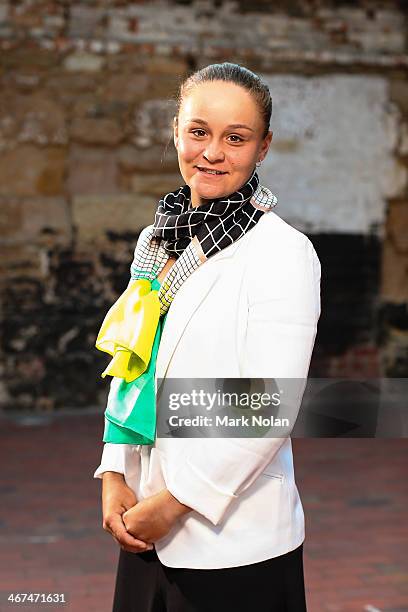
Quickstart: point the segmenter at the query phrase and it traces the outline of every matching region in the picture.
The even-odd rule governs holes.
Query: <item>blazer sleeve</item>
[[[243,344],[241,376],[245,378],[284,378],[297,379],[298,383],[291,386],[292,391],[291,404],[295,421],[305,387],[320,314],[320,263],[311,241],[303,234],[299,233],[302,238],[290,247],[274,247],[272,253],[265,244],[259,254],[268,258],[270,274],[265,273],[266,265],[259,266],[259,257],[248,261],[247,288],[248,312],[246,336]],[[276,438],[206,438],[186,440],[186,453],[181,456],[179,467],[176,473],[169,474],[168,489],[179,501],[200,513],[216,526],[221,522],[230,504],[252,484],[273,459],[289,436]]]

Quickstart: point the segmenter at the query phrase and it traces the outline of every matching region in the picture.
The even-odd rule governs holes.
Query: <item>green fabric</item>
[[[167,314],[163,317],[160,317],[153,343],[151,357],[147,368],[144,373],[130,383],[126,383],[124,378],[113,377],[111,383],[105,414],[105,424],[103,442],[129,444],[139,444],[146,445],[154,443],[156,432],[156,403],[155,380],[156,361],[162,332]],[[157,278],[152,281],[151,286],[153,290],[159,289],[161,285]]]

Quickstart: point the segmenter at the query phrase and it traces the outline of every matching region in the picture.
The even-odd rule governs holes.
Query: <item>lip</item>
[[[223,176],[227,174],[227,172],[225,171],[221,171],[220,169],[216,168],[208,168],[204,166],[195,166],[202,176],[207,177],[213,180],[215,179],[219,179]],[[215,174],[203,172],[199,169],[202,168],[206,170],[217,170],[223,172],[223,174]]]

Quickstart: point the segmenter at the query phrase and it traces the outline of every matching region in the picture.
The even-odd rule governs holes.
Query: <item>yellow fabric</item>
[[[113,357],[101,376],[111,375],[115,377],[124,378],[127,383],[133,381],[145,371],[149,363],[160,314],[160,304],[158,296],[158,290],[152,288],[151,282],[146,279],[137,279],[132,282],[108,311],[98,334],[95,345],[97,349],[109,353]]]

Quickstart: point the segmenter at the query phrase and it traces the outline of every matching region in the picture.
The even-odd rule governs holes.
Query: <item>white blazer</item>
[[[296,378],[306,380],[298,399],[300,404],[306,382],[320,314],[320,263],[311,240],[271,211],[264,214],[256,225],[240,239],[206,261],[186,280],[177,294],[168,313],[157,356],[156,379],[166,377],[187,378]],[[255,563],[289,552],[301,544],[305,536],[303,508],[295,482],[291,437],[274,438],[157,438],[153,446],[114,444],[105,443],[100,465],[93,475],[99,479],[106,470],[121,472],[139,500],[167,488],[179,501],[194,509],[181,518],[169,534],[154,544],[159,558],[165,566],[204,569],[225,568]]]

